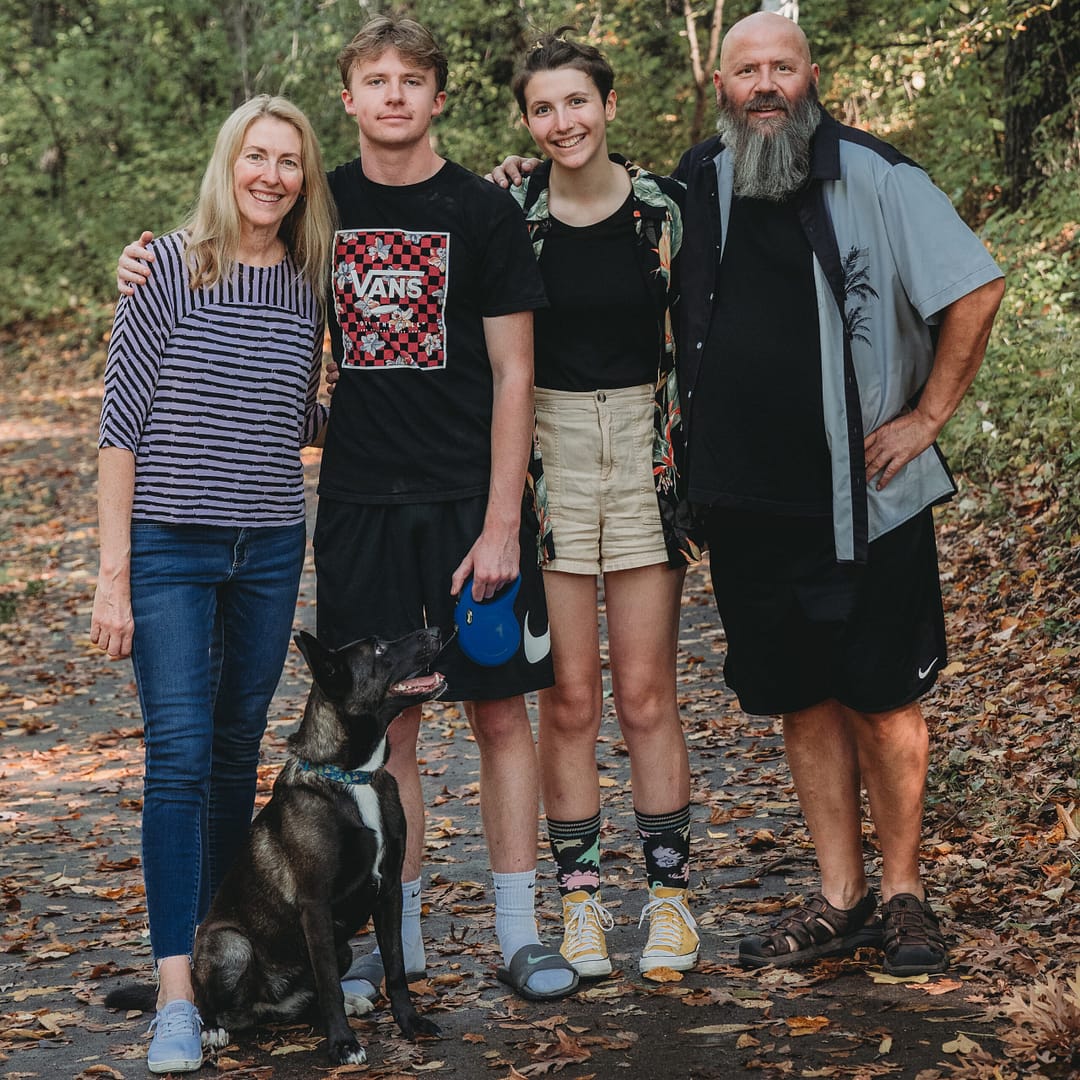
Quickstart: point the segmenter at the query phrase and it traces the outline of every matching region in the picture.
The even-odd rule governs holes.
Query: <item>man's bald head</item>
[[[729,58],[741,48],[749,47],[789,48],[800,56],[809,67],[811,60],[809,43],[800,27],[791,20],[777,13],[758,11],[736,22],[724,36],[721,47],[720,68],[724,69],[725,55]]]

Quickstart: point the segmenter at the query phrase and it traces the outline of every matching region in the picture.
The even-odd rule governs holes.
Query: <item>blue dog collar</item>
[[[370,771],[356,770],[346,770],[332,764],[318,764],[298,759],[297,764],[302,772],[311,772],[337,782],[347,785],[366,785],[371,783],[374,773]]]

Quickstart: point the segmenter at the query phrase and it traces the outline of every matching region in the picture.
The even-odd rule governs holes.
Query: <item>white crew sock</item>
[[[492,873],[495,891],[495,928],[504,963],[508,967],[515,954],[524,946],[540,944],[535,915],[535,870],[514,873]],[[572,971],[550,969],[535,972],[526,983],[533,992],[546,993],[561,990],[570,986],[574,980]]]

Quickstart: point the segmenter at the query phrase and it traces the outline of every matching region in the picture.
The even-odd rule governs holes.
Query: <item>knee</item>
[[[633,680],[615,684],[613,697],[620,726],[625,734],[640,734],[654,731],[668,723],[678,726],[678,706],[673,687],[648,680]]]
[[[532,745],[532,733],[523,698],[513,698],[495,701],[476,701],[469,703],[466,710],[473,734],[481,751],[500,752],[517,746],[519,741],[527,739],[530,749]]]
[[[602,689],[598,682],[581,680],[577,681],[563,680],[550,689],[540,692],[540,713],[542,726],[561,737],[572,738],[578,735],[598,731],[602,710]]]
[[[861,736],[867,738],[876,746],[882,748],[908,749],[920,753],[929,753],[929,733],[920,707],[916,704],[885,713],[858,713]]]
[[[257,767],[262,739],[265,729],[265,713],[262,721],[255,729],[241,730],[234,728],[216,729],[213,742],[213,755],[215,770],[219,770],[223,767],[231,771],[252,771]]]

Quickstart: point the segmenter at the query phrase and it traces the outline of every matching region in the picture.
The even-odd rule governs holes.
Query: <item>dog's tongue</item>
[[[394,684],[391,688],[392,693],[400,695],[414,695],[428,692],[436,688],[442,681],[442,675],[436,672],[430,675],[411,678]]]

